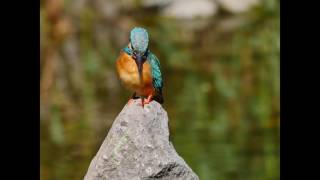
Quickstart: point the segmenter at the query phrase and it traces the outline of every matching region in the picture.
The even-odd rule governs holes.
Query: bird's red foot
[[[131,105],[133,101],[133,99],[129,99],[127,103],[129,105]]]
[[[143,103],[145,104],[149,104],[151,101],[152,100],[146,99],[145,98]]]
[[[149,104],[151,101],[152,95],[149,95],[147,99],[141,98],[141,103],[138,103],[142,105],[140,106],[144,107],[145,104]]]
[[[152,95],[149,95],[147,99],[144,99],[144,104],[149,104],[152,100],[151,101]]]

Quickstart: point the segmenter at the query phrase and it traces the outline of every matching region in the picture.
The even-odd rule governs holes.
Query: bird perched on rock
[[[129,42],[127,46],[121,50],[120,55],[117,60],[116,65],[118,75],[123,85],[129,90],[134,92],[131,99],[128,100],[129,105],[132,101],[132,99],[136,99],[140,97],[142,105],[147,104],[151,101],[154,100],[162,104],[163,102],[162,90],[163,86],[163,82],[160,69],[160,63],[157,57],[149,50],[148,45],[149,39],[148,32],[144,28],[136,27],[131,30],[130,35]]]

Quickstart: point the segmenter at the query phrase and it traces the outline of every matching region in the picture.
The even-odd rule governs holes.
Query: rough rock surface
[[[199,178],[177,153],[169,140],[168,117],[166,112],[159,103],[154,101],[142,108],[139,100],[135,100],[132,104],[125,106],[114,122],[107,136],[96,155],[93,159],[85,176],[84,180],[150,180],[154,179],[165,180],[198,180]]]

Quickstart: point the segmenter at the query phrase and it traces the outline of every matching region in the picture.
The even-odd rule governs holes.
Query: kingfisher
[[[162,92],[163,85],[163,81],[160,68],[160,63],[158,58],[149,50],[148,46],[149,40],[149,36],[147,30],[143,28],[139,27],[135,27],[130,31],[129,42],[120,52],[120,54],[116,61],[116,67],[118,76],[125,88],[133,92],[133,96],[129,99],[128,104],[131,104],[132,100],[140,98],[142,106],[143,108],[145,104],[149,104],[153,99],[161,104],[164,102]]]

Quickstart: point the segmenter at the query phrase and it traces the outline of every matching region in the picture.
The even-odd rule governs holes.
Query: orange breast
[[[141,83],[140,81],[137,66],[134,60],[127,54],[123,52],[121,52],[119,57],[116,62],[116,66],[118,74],[119,77],[123,85],[128,89],[137,93],[137,95],[147,96],[154,93],[154,89],[152,84],[152,80],[151,67],[147,60],[143,65],[142,79]]]

